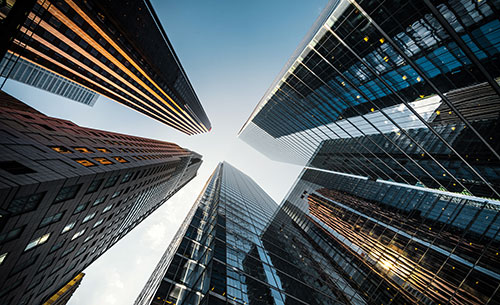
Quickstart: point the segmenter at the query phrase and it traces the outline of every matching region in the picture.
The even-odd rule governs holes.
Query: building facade
[[[400,182],[489,198],[500,199],[500,143],[495,131],[499,128],[500,98],[499,76],[500,24],[498,17],[499,3],[494,1],[481,1],[474,3],[464,0],[433,1],[427,0],[417,3],[413,1],[361,1],[331,0],[299,47],[264,96],[240,132],[239,137],[273,159],[323,169],[360,175],[374,179]]]
[[[10,79],[47,91],[84,104],[92,107],[95,103],[99,96],[97,93],[79,85],[42,67],[20,57],[5,56],[0,63],[0,76]]]
[[[360,176],[333,173],[314,169],[304,169],[298,180],[282,204],[282,208],[312,239],[316,240],[331,258],[332,267],[339,272],[352,288],[356,289],[367,304],[500,304],[500,261],[499,257],[500,237],[500,201],[411,186],[400,183],[370,180]],[[356,304],[352,299],[346,304]]]
[[[172,143],[81,127],[69,121],[48,117],[1,91],[0,101],[0,304],[40,304],[46,301],[95,260],[167,200],[194,177],[201,163],[201,156]]]
[[[499,2],[439,1],[351,1],[338,0],[330,2],[240,131],[240,138],[275,160],[305,165],[303,172],[279,208],[327,260],[339,304],[500,304],[500,212],[500,144],[497,135],[500,111],[499,62],[500,41]]]
[[[131,0],[125,4],[118,1],[90,1],[76,0],[58,1],[40,0],[35,3],[17,32],[11,31],[15,35],[9,51],[16,56],[20,56],[83,86],[133,109],[189,135],[206,132],[211,129],[211,125],[195,92],[173,49],[149,0]]]
[[[135,305],[184,304],[277,304],[334,304],[347,302],[343,291],[339,287],[350,290],[351,298],[364,305],[362,295],[352,289],[336,270],[331,267],[326,254],[281,208],[250,178],[224,161],[216,168],[199,197],[136,301]]]
[[[69,301],[71,297],[79,286],[80,286],[81,282],[82,281],[85,274],[84,273],[80,273],[73,279],[69,282],[47,301],[42,305],[66,305]]]

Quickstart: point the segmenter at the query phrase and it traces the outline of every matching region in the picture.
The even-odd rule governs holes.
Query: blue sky
[[[295,0],[254,1],[232,0],[203,1],[187,0],[182,1],[152,0],[153,5],[196,92],[212,123],[212,131],[208,134],[188,136],[117,103],[101,97],[93,108],[8,80],[4,90],[48,115],[67,119],[83,126],[152,138],[176,143],[203,155],[204,162],[196,178],[88,268],[81,286],[70,301],[69,305],[132,304],[142,288],[211,173],[220,161],[225,160],[252,177],[278,204],[292,185],[302,168],[297,166],[271,161],[237,138],[237,133],[309,29],[328,1],[324,0],[299,1]]]

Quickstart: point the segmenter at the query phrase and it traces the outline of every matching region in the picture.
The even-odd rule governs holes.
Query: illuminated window
[[[111,153],[111,151],[105,148],[95,148],[99,151],[105,153]]]
[[[3,263],[8,254],[7,252],[0,255],[0,265]]]
[[[113,206],[113,204],[107,206],[103,209],[102,213],[105,213],[110,210]]]
[[[113,194],[111,198],[112,198],[112,199],[117,197],[121,194],[122,190],[118,190],[120,191],[117,191],[114,193]]]
[[[25,251],[29,250],[35,247],[45,243],[49,238],[51,234],[52,233],[47,233],[40,237],[34,239],[28,244],[24,250]]]
[[[74,159],[76,162],[86,167],[88,167],[95,166],[96,164],[86,159]]]
[[[59,153],[64,153],[62,154],[71,153],[73,152],[65,147],[61,146],[50,146],[50,148]]]
[[[125,159],[119,156],[116,156],[112,157],[112,158],[120,163],[127,163],[129,162]]]
[[[96,212],[95,212],[91,214],[86,216],[83,220],[82,223],[84,223],[94,218],[96,214]]]
[[[66,225],[63,229],[61,233],[62,234],[73,229],[76,223],[77,222],[73,222],[71,223]]]
[[[94,237],[94,232],[93,234],[87,237],[86,238],[83,243],[85,243],[90,240]]]
[[[73,149],[82,153],[94,153],[93,151],[85,147],[73,147]]]
[[[105,219],[100,219],[100,220],[96,222],[93,226],[93,228],[94,228],[102,224],[104,220]]]
[[[96,161],[104,165],[109,165],[114,163],[109,160],[105,158],[101,157],[94,157],[96,158],[92,158]]]
[[[72,240],[73,240],[83,235],[84,234],[86,229],[84,229],[80,231],[76,233],[75,233],[71,239]]]

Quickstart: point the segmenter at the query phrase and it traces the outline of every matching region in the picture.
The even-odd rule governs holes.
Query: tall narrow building
[[[149,0],[133,0],[126,2],[107,0],[67,0],[61,1],[37,0],[28,12],[26,20],[19,26],[17,31],[13,29],[9,32],[13,37],[7,56],[20,56],[68,79],[185,133],[190,135],[209,131],[211,127],[209,120],[162,26]],[[9,17],[17,6],[20,11],[27,8],[17,4],[12,7]],[[31,1],[22,1],[26,6]],[[11,18],[14,23],[15,15]]]
[[[332,0],[266,93],[240,132],[239,137],[274,160],[294,163],[310,167],[414,185],[490,198],[500,199],[500,142],[497,133],[500,117],[500,87],[497,82],[500,75],[500,22],[498,18],[499,3],[492,1],[447,0],[443,1],[362,1]]]
[[[0,305],[40,304],[49,300],[84,269],[147,217],[194,177],[201,163],[201,156],[172,143],[94,129],[81,127],[69,121],[46,116],[5,93],[0,91]]]
[[[364,304],[362,296],[350,286],[330,264],[328,255],[295,222],[250,178],[224,161],[218,165],[199,197],[136,301],[134,305],[187,304],[193,305],[202,304],[331,304],[344,303],[346,299],[343,290],[347,291],[352,299]]]

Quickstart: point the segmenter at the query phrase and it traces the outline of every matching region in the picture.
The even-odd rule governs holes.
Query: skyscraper
[[[85,274],[84,273],[80,273],[59,290],[59,291],[43,304],[44,305],[66,305],[69,301],[71,297],[79,286]]]
[[[9,49],[11,53],[29,60],[96,92],[190,135],[210,131],[211,125],[185,72],[181,65],[149,0],[132,0],[125,4],[119,1],[96,1],[70,0],[60,1],[38,0],[33,6],[19,30],[10,32],[14,37],[13,42]]]
[[[139,137],[81,127],[69,121],[46,116],[1,91],[0,103],[0,305],[40,304],[51,297],[90,264],[147,217],[194,177],[201,163],[201,155],[171,143]]]
[[[330,1],[302,43],[258,105],[240,132],[240,137],[273,159],[305,165],[303,172],[279,208],[320,248],[335,272],[334,281],[342,298],[339,303],[354,304],[500,304],[500,271],[499,267],[500,227],[500,142],[496,134],[500,117],[500,88],[497,81],[500,25],[498,18],[498,3],[471,2],[459,0],[437,1]]]
[[[331,267],[325,252],[302,230],[292,220],[253,180],[224,161],[218,165],[199,197],[136,301],[135,305],[158,304],[289,304],[332,304],[343,302],[346,298],[341,289],[348,286],[336,270]],[[350,288],[351,297],[362,303],[362,296]]]
[[[45,69],[40,66],[23,59],[9,56],[5,56],[0,63],[0,76],[4,77],[59,95],[84,104],[90,106],[94,105],[99,95],[95,92],[79,85],[78,84]]]
[[[499,304],[500,270],[498,249],[500,245],[500,202],[493,200],[383,181],[373,181],[361,176],[338,174],[306,168],[283,203],[284,209],[295,219],[307,218],[309,222],[300,225],[307,231],[327,241],[325,251],[331,255],[334,269],[342,271],[344,277],[353,287],[357,287],[367,304]],[[306,227],[315,227],[308,231]]]
[[[330,2],[262,99],[240,132],[240,138],[257,148],[272,159],[328,170],[365,176],[371,179],[380,179],[491,198],[500,199],[500,143],[495,131],[499,128],[500,100],[499,74],[500,24],[498,17],[498,3],[483,1],[473,2],[462,0],[435,1],[427,0],[417,3],[413,1],[354,1],[340,0]]]

